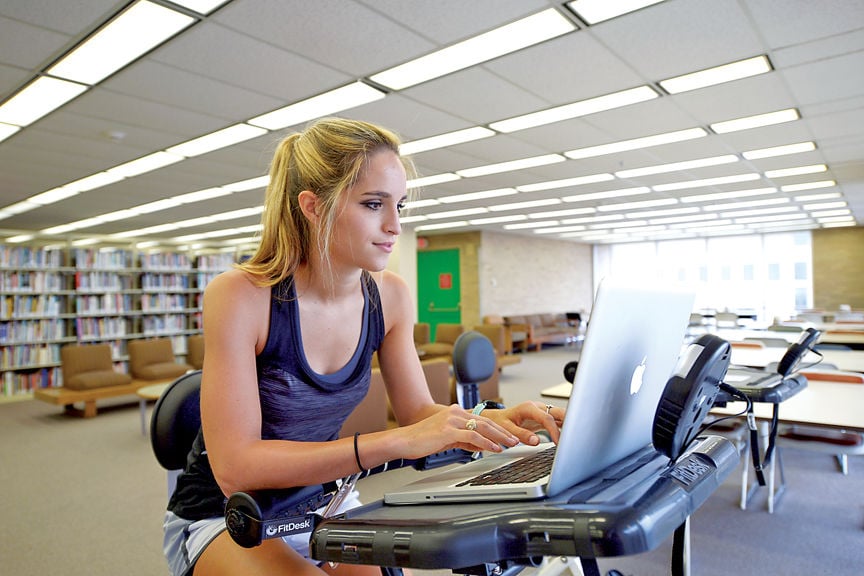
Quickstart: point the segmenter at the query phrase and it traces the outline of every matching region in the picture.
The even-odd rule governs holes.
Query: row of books
[[[66,290],[65,276],[56,272],[34,271],[2,271],[0,274],[0,291],[7,292],[45,292]]]
[[[133,309],[133,302],[131,294],[109,293],[101,294],[75,296],[75,308],[77,313],[104,313],[108,314],[115,313],[123,313]]]
[[[32,345],[11,346],[0,349],[0,366],[5,370],[19,366],[36,366],[48,364],[58,364],[60,361],[60,344],[52,344]]]
[[[159,335],[172,332],[181,332],[189,329],[187,323],[187,319],[186,315],[175,315],[167,314],[159,316],[150,316],[143,318],[142,327],[143,333],[148,336],[153,335]]]
[[[0,344],[10,344],[54,340],[61,340],[69,336],[66,330],[67,324],[64,319],[41,319],[37,320],[25,320],[14,322],[0,322]]]
[[[132,251],[121,249],[91,248],[77,248],[73,252],[75,267],[80,269],[95,268],[128,268],[133,266],[133,262]]]
[[[169,252],[159,252],[157,253],[142,253],[140,257],[140,264],[142,269],[161,270],[165,270],[192,269],[192,264],[188,254]]]
[[[30,372],[4,372],[2,376],[2,388],[4,396],[12,396],[28,394],[39,388],[57,387],[62,386],[62,370],[58,367],[52,367],[50,368],[42,368],[38,370]]]
[[[142,310],[146,312],[151,311],[181,311],[186,309],[188,300],[187,295],[183,294],[163,293],[149,294],[142,295],[140,301]]]
[[[56,248],[47,248],[20,246],[12,246],[0,245],[0,267],[19,268],[38,268],[59,267],[63,265],[63,250]]]
[[[122,317],[90,317],[86,318],[77,318],[76,322],[77,338],[82,339],[107,338],[122,337],[129,333],[131,321]]]
[[[30,317],[55,316],[64,313],[65,299],[55,295],[9,295],[5,296],[0,296],[0,320],[5,320],[18,319]]]

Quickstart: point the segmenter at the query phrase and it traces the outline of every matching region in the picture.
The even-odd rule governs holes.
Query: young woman
[[[232,492],[314,485],[333,481],[392,460],[418,458],[449,448],[498,451],[519,442],[538,444],[534,431],[545,428],[555,440],[564,411],[529,402],[503,410],[485,410],[479,416],[458,407],[433,404],[413,342],[414,305],[404,280],[384,269],[400,231],[400,211],[407,199],[406,180],[411,164],[398,154],[399,141],[393,133],[368,123],[339,119],[322,119],[281,142],[272,161],[259,248],[251,259],[210,282],[204,296],[205,355],[201,395],[202,428],[168,508],[165,525],[165,549],[172,574],[310,574],[379,575],[378,567],[319,565],[308,558],[308,536],[268,540],[251,550],[236,545],[225,530],[224,501]],[[368,391],[372,353],[376,352],[399,428],[339,440],[341,424]],[[343,503],[342,510],[359,504],[355,494]]]

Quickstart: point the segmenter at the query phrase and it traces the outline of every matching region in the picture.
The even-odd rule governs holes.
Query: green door
[[[417,253],[418,281],[418,321],[430,323],[433,341],[437,324],[442,323],[461,323],[461,296],[459,266],[459,249],[450,250],[440,250],[422,251]]]

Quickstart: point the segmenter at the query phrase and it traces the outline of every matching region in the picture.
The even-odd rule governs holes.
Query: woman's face
[[[381,150],[371,155],[356,184],[347,190],[340,202],[334,228],[334,234],[330,252],[331,262],[334,266],[348,265],[371,271],[384,270],[401,229],[399,213],[407,199],[406,172],[398,156],[390,150]]]

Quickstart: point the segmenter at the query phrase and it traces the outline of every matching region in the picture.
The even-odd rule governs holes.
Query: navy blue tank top
[[[384,336],[384,320],[377,286],[369,273],[364,271],[361,282],[364,298],[361,334],[353,355],[343,368],[332,374],[318,374],[309,366],[304,353],[297,300],[292,277],[271,288],[270,324],[267,341],[263,350],[256,359],[262,417],[261,438],[303,441],[326,441],[336,439],[345,419],[363,399],[368,391],[371,375],[371,356],[379,347]],[[194,520],[223,515],[225,499],[216,483],[207,455],[202,434],[199,430],[185,470],[179,477],[168,508],[181,517]]]

